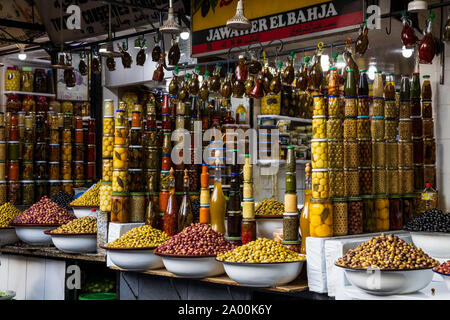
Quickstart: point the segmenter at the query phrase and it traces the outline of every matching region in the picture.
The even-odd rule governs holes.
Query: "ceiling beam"
[[[20,21],[5,19],[0,19],[0,26],[23,29],[32,30],[42,31],[46,31],[44,25],[40,24],[24,22]]]

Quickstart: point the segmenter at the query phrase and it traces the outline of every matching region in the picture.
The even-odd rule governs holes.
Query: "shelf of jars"
[[[35,92],[17,91],[4,91],[4,94],[7,95],[20,95],[37,96],[52,97],[56,97],[56,94],[44,93]]]
[[[312,119],[299,118],[286,116],[278,115],[258,115],[257,117],[258,121],[261,119],[267,119],[282,120],[296,122],[310,124],[312,124]]]

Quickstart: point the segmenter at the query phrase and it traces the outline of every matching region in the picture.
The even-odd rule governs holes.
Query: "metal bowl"
[[[413,244],[418,248],[422,248],[422,250],[430,256],[437,259],[450,259],[450,233],[432,232],[414,232],[412,231],[410,232]]]
[[[11,300],[16,296],[16,292],[11,290],[7,290],[3,293],[6,295],[0,296],[0,300]]]
[[[157,253],[155,254],[161,256],[165,267],[168,271],[178,276],[185,278],[190,278],[199,279],[209,277],[217,276],[223,274],[225,271],[222,263],[221,263],[216,260],[216,256],[184,256],[167,254]]]
[[[120,268],[131,271],[143,271],[162,268],[164,266],[161,257],[154,254],[155,247],[139,248],[113,248],[104,246],[100,246],[101,248],[106,250],[109,257],[114,264]]]
[[[445,283],[448,290],[450,291],[450,274],[447,274],[435,271],[434,269],[433,271],[434,273],[440,275],[443,279]]]
[[[61,233],[53,234],[49,232],[45,232],[45,234],[50,235],[52,239],[53,244],[60,250],[64,252],[71,253],[95,253],[97,250],[97,233],[73,234],[65,234]]]
[[[40,225],[24,224],[22,225],[14,225],[16,233],[19,239],[28,244],[41,246],[48,245],[52,244],[52,237],[44,232],[52,230],[60,225]]]
[[[374,269],[370,270],[366,269],[355,269],[342,267],[336,264],[337,267],[343,268],[348,279],[352,285],[370,294],[383,296],[401,294],[409,294],[420,290],[429,285],[433,278],[433,273],[432,268],[412,270],[382,270]]]
[[[276,263],[241,263],[221,261],[224,266],[226,274],[233,280],[242,285],[253,287],[273,287],[283,285],[292,281],[298,277],[302,270],[305,260],[301,261]]]

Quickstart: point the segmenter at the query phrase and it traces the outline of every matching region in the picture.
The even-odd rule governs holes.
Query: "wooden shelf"
[[[285,285],[271,288],[258,288],[272,291],[285,293],[292,292],[299,292],[308,290],[307,280],[298,278],[290,283]],[[241,286],[246,287],[232,280],[225,274],[224,275],[199,279],[198,280],[206,282],[221,284],[226,285]],[[168,277],[175,278],[182,278],[171,273],[164,268],[163,269],[153,270],[148,270],[141,273],[152,275]],[[114,266],[110,266],[111,269],[127,272],[127,271]]]
[[[52,97],[56,97],[56,94],[40,93],[32,92],[14,91],[5,91],[4,94],[7,95],[11,94],[22,95],[39,96]]]
[[[257,118],[259,120],[262,118],[268,118],[278,120],[286,120],[294,122],[299,122],[303,123],[312,124],[312,119],[308,119],[291,117],[278,115],[258,115]]]

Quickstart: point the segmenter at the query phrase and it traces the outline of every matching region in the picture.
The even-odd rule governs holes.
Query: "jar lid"
[[[322,203],[327,203],[330,201],[327,199],[321,199],[315,198],[311,198],[310,200],[311,202]]]
[[[381,199],[379,198],[388,198],[387,194],[379,194],[372,196],[375,198]]]
[[[77,160],[72,162],[77,163],[83,163],[84,165],[84,161],[82,160]]]
[[[48,162],[46,161],[37,161],[34,163],[39,164],[45,164]],[[82,160],[81,162],[83,162]]]
[[[425,79],[429,79],[430,77],[430,75],[423,75],[424,80]]]
[[[411,116],[410,119],[422,119],[422,117],[420,116]]]
[[[38,184],[44,184],[48,183],[48,180],[36,180],[35,182]]]
[[[399,119],[399,121],[411,121],[411,119],[409,118],[403,118]]]
[[[5,184],[8,182],[5,180],[0,180],[0,184]]]
[[[126,110],[117,109],[116,112],[119,113],[124,113],[125,111]]]
[[[374,116],[373,115],[372,120],[384,120],[384,117],[382,116]]]
[[[358,116],[357,119],[369,119],[369,116]]]
[[[48,162],[50,166],[51,165],[56,165],[54,164],[59,165],[60,162]]]
[[[210,207],[210,206],[209,202],[208,204],[200,204],[200,207]]]
[[[284,211],[283,216],[299,216],[299,213],[297,212],[285,212]]]
[[[297,245],[301,244],[301,241],[298,240],[294,241],[290,241],[284,240],[280,243],[287,245]]]
[[[8,141],[9,144],[17,144],[20,142],[18,141]]]
[[[317,94],[312,96],[314,97],[312,98],[320,97],[324,97],[324,95],[322,94]]]
[[[0,144],[6,144],[6,141],[0,141]],[[32,143],[24,143],[27,144],[34,144]]]
[[[382,97],[373,97],[374,100],[384,100],[384,98]]]
[[[144,170],[140,168],[129,168],[128,171],[133,172],[141,172]],[[113,171],[115,170],[114,168]],[[183,171],[182,169],[181,171]]]
[[[243,202],[246,203],[254,203],[254,198],[243,198]]]
[[[362,199],[362,197],[349,197],[348,200],[351,201],[361,201]]]
[[[128,148],[128,145],[115,145],[112,147],[117,148]]]
[[[243,224],[245,222],[256,222],[256,219],[242,219]]]
[[[332,198],[330,199],[334,202],[346,202],[347,200],[347,198]]]
[[[131,126],[131,130],[133,130],[137,131],[138,130],[142,130],[142,127],[137,127],[133,126],[132,128]]]
[[[62,181],[60,180],[48,180],[49,183],[59,183]]]
[[[312,169],[312,172],[328,172],[328,169]],[[355,170],[357,170],[356,168]]]
[[[19,182],[23,183],[27,183],[26,184],[30,183],[34,183],[34,180],[22,180]]]
[[[437,166],[434,164],[426,164],[424,165],[423,166],[423,167],[430,168],[434,168]]]
[[[130,195],[133,196],[145,196],[145,192],[130,192]]]
[[[126,172],[130,169],[118,168],[113,168],[113,171],[118,172]]]
[[[399,170],[413,170],[413,168],[411,167],[398,167]]]
[[[25,161],[21,163],[23,163],[23,165],[25,165],[33,164],[33,162],[31,161]]]
[[[72,180],[76,183],[84,183],[87,181],[85,180]]]
[[[112,196],[129,196],[129,193],[125,192],[112,192]]]
[[[356,99],[356,96],[345,96],[345,99],[349,100],[353,100]]]
[[[322,119],[327,117],[324,115],[316,115],[311,118],[313,119]]]
[[[132,149],[141,149],[144,147],[141,145],[130,145],[129,148]]]
[[[314,142],[327,142],[327,139],[311,139],[311,143]]]
[[[10,70],[18,70],[18,66],[8,66],[7,69]]]
[[[225,239],[229,241],[241,241],[242,239],[242,237],[229,237],[225,236]]]
[[[73,183],[73,180],[61,180],[62,183]],[[111,181],[110,183],[112,183]]]

